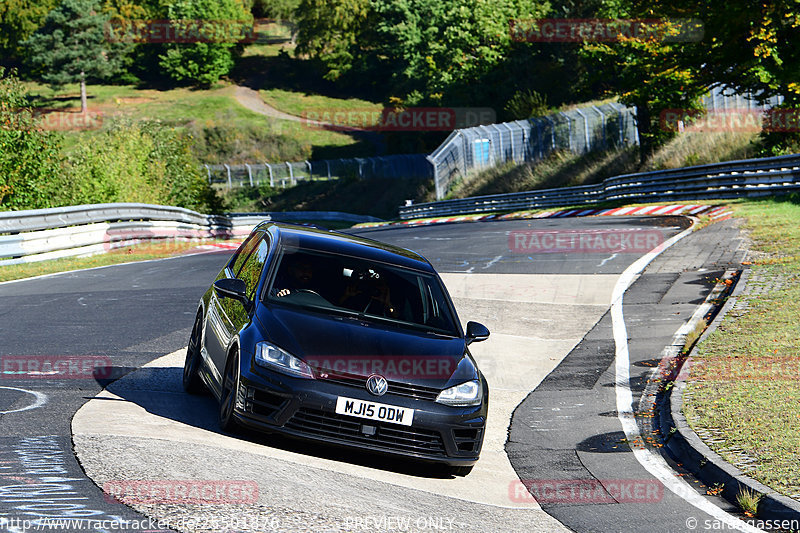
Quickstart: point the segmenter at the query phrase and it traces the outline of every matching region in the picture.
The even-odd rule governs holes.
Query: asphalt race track
[[[705,492],[698,484],[693,496],[677,495],[663,487],[632,453],[616,410],[615,344],[610,305],[622,273],[653,246],[682,232],[690,222],[680,217],[600,217],[458,224],[364,230],[357,233],[419,251],[440,271],[462,319],[482,321],[493,332],[489,340],[472,347],[491,388],[489,428],[481,459],[470,475],[456,478],[434,468],[253,434],[227,435],[218,431],[212,398],[187,396],[180,388],[180,369],[197,301],[229,254],[210,253],[96,269],[0,284],[0,443],[0,531],[23,531],[23,521],[40,519],[144,520],[136,530],[161,531],[169,527],[186,531],[238,530],[279,531],[685,531],[690,517],[702,526],[717,519],[686,502]],[[729,219],[688,235],[655,259],[625,293],[623,304],[630,359],[630,386],[635,406],[662,351],[725,270],[738,267],[744,255],[738,231]],[[124,480],[238,480],[256,483],[255,499],[226,506],[142,501],[126,506],[104,496],[101,486]],[[43,361],[50,357],[105,361],[110,370],[83,372],[78,367],[68,376],[18,370],[22,362]],[[576,497],[547,491],[562,483],[595,483],[601,490]],[[603,248],[625,234],[630,249],[620,253]],[[58,531],[81,531],[76,524],[63,523]],[[729,511],[724,502],[712,499],[712,503]]]

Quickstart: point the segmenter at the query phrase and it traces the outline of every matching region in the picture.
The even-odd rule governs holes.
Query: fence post
[[[589,132],[588,123],[588,119],[586,115],[578,109],[574,110],[583,118],[584,124],[584,128],[585,148],[584,152],[588,152],[591,150],[591,146]]]
[[[433,170],[433,179],[435,188],[436,198],[438,200],[444,199],[444,193],[440,181],[439,182],[438,169],[436,163],[429,154],[428,156],[427,154],[426,159],[432,166]]]
[[[250,187],[253,187],[253,185],[252,170],[249,164],[245,163],[245,167],[247,168],[249,180]]]
[[[639,146],[640,145],[640,141],[638,131],[638,127],[634,121],[634,139],[635,145]],[[633,106],[630,111],[633,115],[634,118],[637,114],[637,110],[636,106]]]
[[[293,187],[296,183],[295,180],[293,173],[293,169],[290,163],[286,162],[287,168],[288,166],[290,181],[290,182]]]
[[[516,161],[514,155],[515,157],[514,150],[514,131],[512,127],[511,127],[509,123],[501,123],[500,125],[504,126],[508,129],[509,133],[509,138],[511,153],[511,159],[512,161]]]
[[[210,168],[208,164],[204,164],[205,168],[206,168],[208,177],[208,181],[209,185],[212,184],[212,179],[211,172]]]
[[[265,166],[267,169],[269,174],[270,186],[272,189],[274,186],[274,181],[273,172],[270,164],[269,164],[265,162]]]
[[[605,116],[603,112],[596,106],[591,107],[601,116],[602,131],[603,147],[608,149],[607,142],[606,125]]]
[[[555,139],[555,134],[556,124],[554,120],[549,116],[545,116],[547,117],[543,117],[552,125],[551,132],[551,150],[555,150],[556,146]]]
[[[563,112],[559,112],[560,115],[566,119],[568,127],[568,149],[573,152],[572,131],[572,121],[568,115],[567,115]]]
[[[313,179],[312,178],[312,168],[311,164],[307,159],[305,162],[308,168],[309,176],[309,180]]]
[[[499,152],[503,162],[505,161],[505,154],[503,149],[502,132],[496,124],[493,124],[489,126],[497,133],[498,141]],[[497,161],[494,162],[497,164]]]
[[[222,165],[226,168],[227,172],[227,178],[228,190],[232,189],[231,172],[229,165],[226,164]]]

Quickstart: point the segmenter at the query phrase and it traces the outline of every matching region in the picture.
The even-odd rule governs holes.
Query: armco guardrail
[[[173,238],[185,239],[242,237],[248,234],[256,224],[266,219],[290,221],[315,220],[341,220],[349,222],[363,222],[380,220],[372,217],[335,212],[311,212],[236,214],[223,216],[202,214],[183,208],[144,204],[120,203],[116,204],[100,204],[0,213],[0,265],[4,265],[99,253],[146,240]]]
[[[422,217],[554,207],[559,206],[581,205],[612,201],[650,201],[719,199],[773,195],[800,189],[800,153],[786,156],[735,161],[674,169],[624,175],[609,178],[596,185],[559,188],[493,195],[409,205],[399,207],[400,218],[405,220]]]

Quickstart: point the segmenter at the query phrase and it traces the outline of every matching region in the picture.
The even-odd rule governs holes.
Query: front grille
[[[423,400],[435,401],[441,391],[440,389],[418,385],[414,385],[393,381],[387,380],[388,387],[387,394],[391,394]],[[338,374],[328,373],[326,378],[319,378],[327,382],[365,389],[366,377],[351,374],[337,373]]]
[[[396,451],[416,453],[427,455],[441,456],[446,455],[441,434],[435,431],[374,421],[365,420],[364,423],[377,428],[375,435],[367,436],[361,432],[362,422],[340,415],[301,407],[285,425],[286,428],[300,431],[318,436],[336,438],[359,443],[382,447]]]

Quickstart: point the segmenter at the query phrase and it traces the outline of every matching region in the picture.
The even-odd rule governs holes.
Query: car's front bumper
[[[481,450],[485,429],[488,393],[484,381],[484,400],[481,405],[470,407],[451,407],[429,400],[388,393],[380,397],[372,396],[362,387],[329,382],[323,379],[314,380],[290,377],[267,370],[252,372],[243,369],[235,414],[240,423],[254,429],[320,441],[327,443],[458,466],[472,466],[477,460]],[[339,396],[414,409],[413,424],[409,426],[337,414],[334,410]]]

